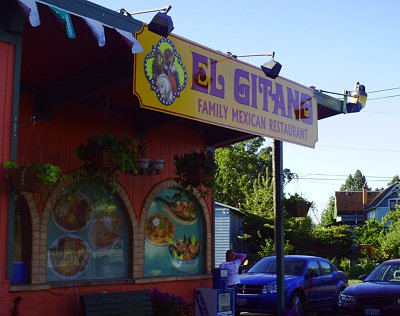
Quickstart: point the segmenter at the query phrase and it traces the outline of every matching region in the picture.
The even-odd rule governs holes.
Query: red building
[[[184,39],[176,37],[168,40],[148,31],[142,22],[83,0],[66,1],[56,0],[27,1],[22,0],[3,0],[0,5],[0,164],[0,315],[5,315],[17,307],[21,315],[82,315],[80,296],[89,293],[151,289],[172,293],[193,302],[195,288],[211,287],[211,270],[214,265],[213,250],[213,192],[187,188],[176,180],[175,156],[193,152],[208,151],[258,135],[270,136],[313,147],[316,139],[316,120],[341,112],[334,100],[320,94],[315,97],[313,90],[283,79],[267,80],[248,65]],[[163,160],[163,169],[129,170],[128,162],[119,156],[124,165],[114,169],[94,168],[94,158],[83,157],[75,151],[92,137],[112,134],[120,139],[127,137],[138,144],[136,158],[149,158],[154,162]],[[24,187],[28,182],[28,172],[23,172],[22,183],[11,180],[10,160],[20,164],[52,164],[61,167],[64,177],[40,193]],[[192,247],[191,253],[176,255],[178,244]],[[232,84],[227,80],[234,70],[234,80]],[[271,111],[277,118],[264,118]],[[244,108],[235,108],[235,102]]]

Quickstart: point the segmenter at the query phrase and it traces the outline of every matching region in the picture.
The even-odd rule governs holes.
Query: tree
[[[330,196],[329,199],[328,204],[321,214],[321,219],[320,226],[325,227],[326,227],[335,222],[336,222],[335,213],[335,198],[334,196]]]
[[[390,186],[400,181],[400,179],[399,175],[395,175],[392,179],[388,184],[388,186]]]
[[[364,186],[365,186],[367,190],[372,190],[370,189],[372,188],[368,187],[366,179],[364,175],[362,175],[361,171],[357,169],[353,177],[351,173],[346,180],[345,184],[341,186],[340,191],[361,191]]]
[[[264,140],[261,136],[253,139],[235,144],[222,148],[216,150],[216,159],[218,166],[218,174],[216,178],[215,188],[216,200],[222,203],[240,208],[246,203],[246,194],[253,192],[253,187],[254,181],[258,179],[259,175],[265,175],[267,169],[272,170],[272,147],[262,147]]]

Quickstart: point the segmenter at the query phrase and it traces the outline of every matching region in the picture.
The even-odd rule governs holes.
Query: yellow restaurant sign
[[[138,97],[142,107],[240,131],[293,143],[309,147],[314,147],[317,140],[317,103],[312,89],[296,83],[281,77],[274,79],[267,78],[260,69],[222,53],[210,49],[175,35],[171,35],[167,38],[162,38],[144,28],[136,37],[145,49],[143,53],[135,54],[134,92]]]

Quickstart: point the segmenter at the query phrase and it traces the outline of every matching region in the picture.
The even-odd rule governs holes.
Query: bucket
[[[27,282],[26,271],[26,264],[23,262],[13,262],[13,274],[12,278],[11,283],[16,284],[26,283]]]

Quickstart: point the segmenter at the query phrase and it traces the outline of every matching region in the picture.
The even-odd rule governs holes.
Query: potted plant
[[[11,160],[4,163],[4,167],[7,169],[7,173],[14,185],[17,191],[34,192],[41,192],[49,186],[52,185],[65,178],[66,177],[62,175],[62,171],[60,167],[56,165],[48,163],[43,164],[37,163],[31,163],[20,165],[15,161]]]
[[[201,151],[199,152],[193,151],[179,156],[177,155],[174,156],[176,171],[177,178],[177,182],[184,187],[190,187],[199,189],[201,191],[200,187],[202,186],[208,189],[212,188],[217,170],[217,165],[214,160],[213,154],[209,151]]]
[[[83,160],[86,163],[98,168],[118,169],[127,174],[133,174],[137,173],[136,162],[137,145],[134,140],[126,135],[122,138],[120,138],[111,134],[105,134],[94,136],[89,138],[86,144],[79,145],[75,152],[79,158]]]
[[[289,197],[284,199],[284,206],[285,210],[289,213],[290,216],[295,217],[303,217],[307,216],[309,210],[312,206],[312,202],[311,202],[299,195],[299,194],[295,193],[294,195],[289,194]]]

